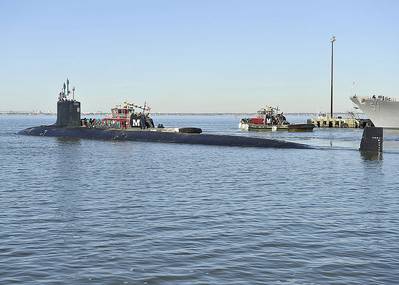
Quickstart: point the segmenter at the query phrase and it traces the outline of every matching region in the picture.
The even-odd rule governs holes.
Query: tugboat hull
[[[291,124],[289,125],[288,126],[288,131],[291,132],[312,132],[315,126],[312,124]]]
[[[59,137],[76,138],[89,139],[131,141],[169,143],[194,144],[201,145],[226,146],[246,147],[269,148],[284,148],[307,149],[311,147],[297,143],[283,141],[271,139],[253,138],[238,136],[191,133],[177,132],[168,130],[156,129],[143,130],[135,129],[103,129],[80,127],[59,127],[54,124],[49,126],[41,126],[29,128],[18,133],[24,135],[52,137]]]
[[[253,124],[249,123],[240,123],[240,128],[244,130],[253,131],[278,131],[299,132],[312,132],[315,125],[311,124],[297,124],[277,125]]]

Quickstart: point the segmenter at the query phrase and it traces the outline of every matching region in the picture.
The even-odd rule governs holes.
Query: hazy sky
[[[167,0],[161,1],[83,1],[44,1],[0,0],[0,75],[1,97],[0,110],[55,110],[58,93],[65,79],[69,77],[84,111],[107,111],[114,105],[126,100],[142,103],[148,101],[154,112],[251,112],[266,104],[277,105],[285,112],[316,112],[329,110],[330,74],[330,37],[336,34],[335,53],[335,111],[350,111],[353,105],[348,98],[353,92],[363,95],[381,94],[387,96],[398,96],[399,60],[399,1],[321,1],[276,1]]]

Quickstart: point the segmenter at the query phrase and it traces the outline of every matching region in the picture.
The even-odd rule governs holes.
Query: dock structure
[[[336,36],[333,36],[330,41],[331,43],[331,74],[330,72],[331,77],[330,92],[330,114],[320,113],[318,117],[314,118],[308,119],[308,123],[312,124],[316,127],[321,128],[363,128],[367,126],[372,126],[371,120],[366,120],[360,119],[355,117],[354,113],[350,112],[349,114],[350,116],[346,118],[340,116],[334,117],[333,107],[334,73],[334,44],[336,40]]]
[[[363,128],[367,126],[372,126],[372,124],[370,120],[360,119],[353,117],[345,118],[339,117],[341,116],[336,117],[332,117],[329,115],[325,115],[323,116],[319,116],[315,118],[309,119],[308,122],[314,124],[316,127],[321,128]]]

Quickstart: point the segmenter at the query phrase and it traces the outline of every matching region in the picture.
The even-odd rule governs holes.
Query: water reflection
[[[56,137],[56,142],[61,144],[68,143],[72,143],[74,144],[82,142],[80,138],[72,138],[60,137]]]
[[[365,161],[382,161],[383,159],[383,153],[381,152],[362,151],[361,151],[360,150],[361,156]]]

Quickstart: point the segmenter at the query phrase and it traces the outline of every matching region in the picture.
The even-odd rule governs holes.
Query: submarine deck
[[[89,139],[131,141],[169,143],[192,144],[202,145],[225,146],[247,147],[268,148],[284,148],[307,149],[311,148],[310,146],[298,143],[284,141],[271,139],[248,137],[241,136],[192,133],[176,132],[176,128],[154,129],[106,129],[79,127],[60,127],[54,125],[42,126],[27,128],[18,134],[37,136],[60,137]]]

